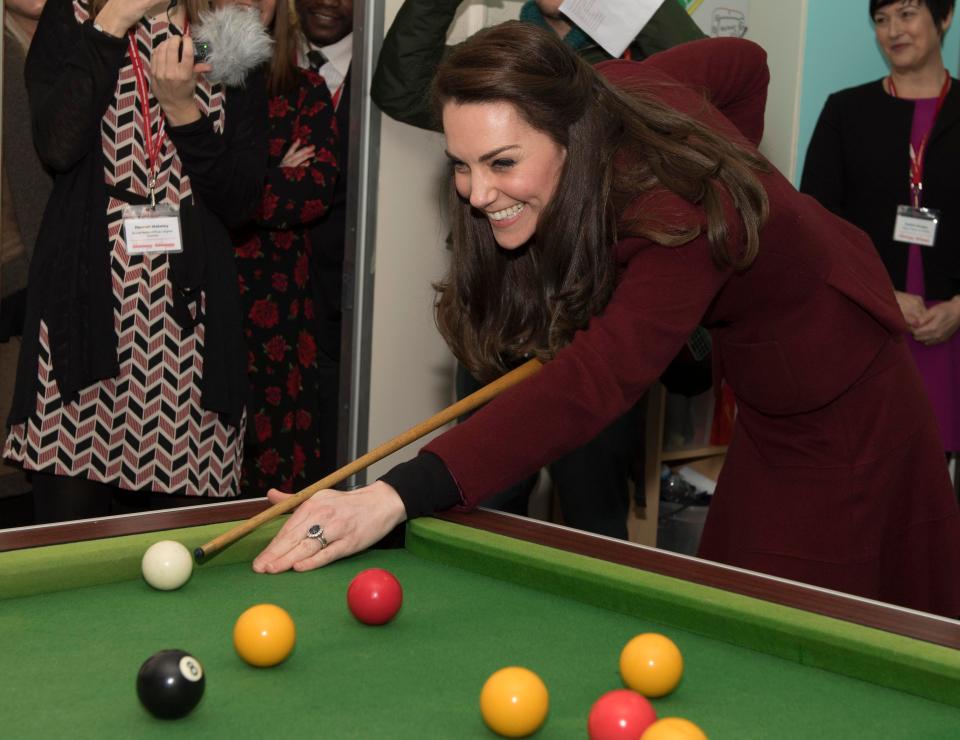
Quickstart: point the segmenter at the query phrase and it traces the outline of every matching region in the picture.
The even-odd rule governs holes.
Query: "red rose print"
[[[273,288],[280,292],[285,292],[288,287],[288,278],[286,274],[282,273],[274,273],[271,282]]]
[[[271,424],[268,416],[261,413],[255,414],[255,426],[257,437],[260,442],[263,442],[269,438],[272,434]]]
[[[326,178],[322,170],[315,168],[311,168],[311,175],[313,180],[316,185],[321,187],[325,186],[326,182]]]
[[[283,431],[289,431],[293,428],[294,420],[294,415],[292,411],[287,413],[284,417],[283,421],[282,426]]]
[[[311,422],[311,413],[301,409],[296,411],[296,425],[298,429],[303,430],[309,429]]]
[[[281,389],[275,386],[271,386],[266,388],[264,396],[267,403],[273,406],[278,406],[281,400]]]
[[[303,303],[303,313],[305,318],[311,321],[314,317],[314,304],[311,298],[304,298]]]
[[[260,239],[258,236],[254,236],[249,239],[235,248],[235,254],[237,258],[245,259],[258,258],[263,256]]]
[[[260,206],[260,218],[266,220],[272,217],[276,209],[279,199],[272,191],[270,184],[265,186],[263,195]]]
[[[290,304],[288,313],[288,317],[292,319],[296,318],[299,314],[299,301],[295,298]]]
[[[277,305],[268,299],[259,299],[253,305],[250,310],[249,315],[250,320],[259,327],[268,328],[275,326],[279,320]]]
[[[329,150],[322,147],[316,154],[317,160],[321,162],[326,163],[333,165],[337,165],[337,160],[334,154]]]
[[[287,392],[290,398],[295,400],[298,396],[301,390],[301,376],[299,367],[293,366],[290,371],[287,378]],[[291,427],[292,425],[292,418],[291,420]],[[285,428],[287,428],[285,422]]]
[[[271,475],[275,474],[280,460],[279,455],[276,450],[270,449],[263,452],[259,457],[257,461],[257,466],[264,474]]]
[[[274,362],[279,362],[283,359],[288,347],[284,338],[280,335],[276,335],[267,342],[264,346],[265,352],[270,360]]]
[[[269,101],[268,114],[270,118],[284,117],[287,113],[289,109],[289,103],[283,96],[278,96],[273,98]]]
[[[292,472],[293,476],[296,477],[300,475],[304,469],[305,459],[306,459],[302,448],[300,445],[295,443],[293,449]]]
[[[283,250],[287,250],[293,245],[294,236],[292,232],[288,231],[277,231],[273,233],[273,245],[278,248]]]
[[[327,205],[323,200],[317,199],[312,199],[305,202],[301,210],[300,217],[302,222],[308,222],[320,217],[327,211]]]
[[[286,140],[283,138],[273,138],[268,141],[268,151],[270,156],[281,160],[286,151]]]
[[[293,279],[297,286],[301,288],[305,287],[307,283],[309,271],[309,263],[306,255],[300,254],[294,268]]]
[[[306,168],[302,166],[298,167],[281,167],[284,178],[289,182],[300,182],[304,177],[306,173]]]
[[[314,339],[309,332],[301,330],[298,337],[297,348],[299,362],[302,366],[307,367],[314,365],[316,361],[316,344]]]
[[[292,137],[303,142],[309,143],[312,136],[312,130],[309,125],[298,122],[293,128]]]

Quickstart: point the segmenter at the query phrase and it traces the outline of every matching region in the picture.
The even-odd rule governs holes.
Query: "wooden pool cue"
[[[194,550],[194,556],[197,563],[201,563],[227,546],[245,536],[263,524],[294,509],[317,492],[331,487],[429,433],[490,401],[503,391],[538,372],[543,365],[538,359],[532,359],[417,425],[411,428],[327,476],[301,490],[293,496],[272,506]]]

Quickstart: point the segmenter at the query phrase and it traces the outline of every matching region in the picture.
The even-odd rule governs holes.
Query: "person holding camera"
[[[4,456],[32,472],[37,522],[109,514],[118,498],[132,499],[135,508],[237,494],[244,423],[245,366],[236,272],[227,227],[244,222],[258,203],[266,169],[266,116],[262,75],[252,73],[242,87],[227,87],[207,80],[210,64],[195,64],[191,32],[211,5],[204,0],[48,0],[25,65],[35,147],[43,163],[56,177],[41,226],[30,271],[24,334]]]

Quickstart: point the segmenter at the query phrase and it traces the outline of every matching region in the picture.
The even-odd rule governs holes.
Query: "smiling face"
[[[475,209],[485,215],[492,229],[496,242],[505,249],[516,249],[527,243],[536,233],[539,218],[552,197],[560,178],[567,150],[546,134],[530,126],[520,115],[514,106],[505,102],[459,104],[449,101],[443,108],[443,126],[447,144],[447,153],[452,163],[457,193]]]
[[[295,0],[295,6],[302,30],[309,41],[317,46],[326,46],[334,43],[342,39],[352,31],[353,19],[353,0]]]
[[[953,15],[948,16],[938,28],[929,9],[918,0],[900,0],[878,8],[873,17],[877,41],[893,69],[899,72],[906,72],[919,70],[932,63],[941,64],[941,38],[950,24]]]

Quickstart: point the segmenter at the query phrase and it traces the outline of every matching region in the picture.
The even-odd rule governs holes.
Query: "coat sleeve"
[[[680,3],[668,0],[662,3],[635,40],[634,45],[640,49],[644,57],[648,57],[686,42],[700,40],[706,37]]]
[[[77,23],[71,0],[50,0],[44,8],[28,54],[25,69],[25,79],[29,98],[35,149],[42,162],[52,171],[62,173],[70,170],[91,151],[91,145],[98,137],[101,120],[114,94],[118,75],[127,49],[127,40],[109,36],[94,29],[91,22]]]
[[[687,43],[657,54],[644,61],[643,65],[658,69],[681,83],[703,90],[709,102],[718,109],[757,147],[762,138],[767,91],[770,77],[765,52],[759,45],[742,39],[728,38],[716,38]]]
[[[828,98],[819,117],[806,154],[799,191],[812,196],[830,211],[843,217],[844,211],[844,180],[841,101],[835,93]]]
[[[406,0],[398,12],[383,42],[371,86],[371,97],[380,109],[395,120],[428,130],[439,130],[429,106],[428,93],[437,68],[447,49],[445,42],[447,33],[461,0]]]
[[[584,444],[634,404],[672,360],[732,273],[714,267],[706,235],[677,248],[662,247],[640,239],[628,239],[617,248],[634,252],[607,308],[598,316],[533,377],[508,390],[468,418],[422,448],[442,461],[459,488],[463,503],[470,507],[532,473],[543,465]]]
[[[184,126],[167,126],[167,133],[180,155],[184,170],[190,176],[192,189],[210,209],[229,227],[239,227],[250,219],[259,203],[266,174],[267,148],[267,102],[263,69],[252,72],[243,87],[228,88],[226,92],[225,129],[222,136],[216,131],[209,115]]]

